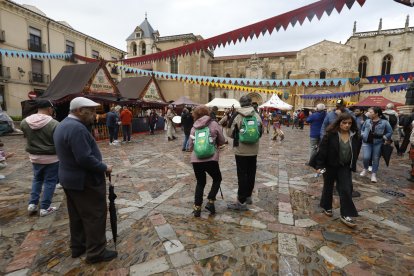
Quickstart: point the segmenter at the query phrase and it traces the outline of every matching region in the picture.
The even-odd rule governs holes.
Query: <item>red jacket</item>
[[[122,125],[130,125],[132,121],[132,116],[133,118],[132,112],[128,109],[123,109],[120,114],[120,117]]]

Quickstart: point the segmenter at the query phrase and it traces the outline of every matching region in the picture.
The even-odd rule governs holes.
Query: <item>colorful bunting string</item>
[[[303,99],[335,99],[349,97],[363,93],[366,94],[377,94],[382,92],[386,87],[381,87],[383,88],[376,88],[358,91],[352,92],[341,92],[337,93],[321,94],[301,95],[300,97]],[[407,90],[408,86],[408,84],[401,84],[403,85],[390,86],[389,89],[391,93],[401,92],[399,91]]]
[[[4,49],[0,49],[0,56],[2,56],[12,58],[25,58],[32,59],[30,58],[41,59],[65,59],[70,58],[72,54],[70,53],[49,53],[35,52],[16,50]]]
[[[408,72],[406,73],[402,73],[385,75],[371,76],[365,78],[370,82],[368,83],[388,83],[401,82],[405,82],[414,80],[414,72]]]
[[[140,75],[150,75],[156,78],[168,79],[180,81],[191,81],[203,83],[203,82],[243,86],[268,87],[283,87],[300,86],[311,87],[334,86],[344,85],[348,80],[348,78],[315,79],[289,79],[285,80],[263,79],[232,78],[212,77],[208,76],[186,75],[155,71],[150,71],[122,65],[117,65],[119,69],[124,71],[127,73],[132,73]],[[116,65],[116,64],[108,62],[109,64]]]
[[[285,31],[290,24],[293,28],[298,22],[301,26],[306,19],[312,21],[315,15],[319,21],[325,12],[329,17],[334,9],[339,13],[340,13],[345,5],[350,9],[356,1],[358,2],[362,7],[366,0],[321,0],[311,4],[291,11],[238,29],[203,40],[157,53],[121,60],[125,64],[139,64],[151,62],[159,60],[169,59],[171,57],[190,55],[193,53],[203,51],[213,50],[218,47],[224,47],[227,45],[235,44],[243,40],[246,41],[255,37],[258,38],[261,34],[265,35],[267,31],[270,35],[274,30],[279,31],[282,27]]]

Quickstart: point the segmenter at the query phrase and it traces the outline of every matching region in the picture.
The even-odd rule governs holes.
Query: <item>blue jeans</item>
[[[364,169],[368,169],[369,165],[370,159],[372,159],[372,173],[377,173],[379,166],[379,159],[380,161],[382,143],[377,144],[363,143],[362,147],[363,155],[363,161]]]
[[[39,202],[40,194],[42,190],[42,185],[44,186],[42,198],[40,208],[43,209],[47,209],[50,207],[52,199],[55,189],[56,185],[58,182],[58,174],[59,162],[49,164],[32,164],[34,177],[33,176],[31,196],[29,204],[33,204],[37,205]]]
[[[191,135],[185,135],[183,144],[182,149],[188,150],[188,146],[189,136]]]

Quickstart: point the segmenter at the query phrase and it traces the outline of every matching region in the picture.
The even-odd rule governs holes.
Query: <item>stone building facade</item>
[[[172,61],[156,62],[146,69],[167,72],[177,72],[181,74],[198,75],[207,75],[220,77],[266,79],[300,79],[353,78],[384,74],[393,74],[414,71],[414,54],[411,46],[414,42],[414,28],[409,26],[408,16],[404,28],[389,30],[382,30],[382,23],[381,19],[377,31],[363,32],[356,32],[356,22],[351,37],[343,44],[325,40],[298,51],[212,57],[212,53],[202,53],[178,58],[178,71],[173,70]],[[344,85],[339,86],[313,87],[295,87],[275,88],[283,92],[282,99],[297,108],[312,108],[318,103],[322,102],[329,106],[334,106],[331,102],[324,100],[302,100],[301,95],[334,93],[339,92],[349,92],[393,85],[394,84],[370,84],[362,78],[359,84],[353,86],[348,82]],[[134,30],[138,31],[152,30],[153,36],[150,40],[133,34],[127,39],[128,57],[140,56],[140,46],[143,42],[146,46],[145,54],[174,48],[203,38],[191,34],[166,37],[160,37],[158,31],[154,31],[146,18],[142,24]],[[173,100],[182,95],[188,96],[193,100],[204,103],[216,97],[233,98],[237,99],[247,93],[238,91],[216,88],[208,88],[162,80],[160,82],[167,100]],[[404,103],[404,93],[390,94],[389,89],[385,89],[382,95],[392,100]],[[251,93],[253,100],[260,104],[268,100],[272,94],[264,93]],[[345,100],[356,102],[362,99],[368,95],[362,94]]]
[[[109,45],[101,41],[75,30],[66,22],[52,20],[36,7],[28,5],[20,5],[12,1],[5,0],[0,2],[0,48],[6,49],[50,53],[72,52],[84,56],[94,58],[102,57],[107,60],[122,59],[126,52]],[[16,116],[21,115],[21,101],[28,99],[28,92],[33,91],[39,95],[43,92],[58,73],[62,66],[84,62],[71,59],[66,60],[52,59],[33,59],[13,58],[0,56],[0,103],[2,108],[7,111],[9,115]],[[121,74],[117,69],[111,70],[113,78],[120,80]]]

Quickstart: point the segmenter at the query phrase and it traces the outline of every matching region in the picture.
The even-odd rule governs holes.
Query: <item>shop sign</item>
[[[151,82],[151,83],[142,99],[142,100],[146,101],[159,102],[163,102],[163,101],[160,96],[157,88],[154,82]]]
[[[114,93],[114,89],[112,85],[109,81],[103,69],[100,69],[97,73],[91,85],[90,90],[91,92],[104,93]]]

